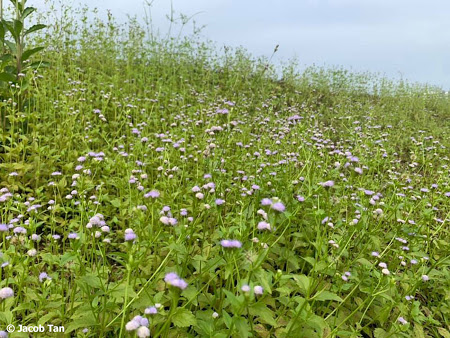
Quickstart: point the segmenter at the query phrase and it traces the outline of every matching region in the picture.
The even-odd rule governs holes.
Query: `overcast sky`
[[[198,25],[206,25],[202,34],[220,45],[243,46],[255,56],[263,55],[270,56],[275,46],[279,44],[279,49],[272,61],[277,62],[296,57],[301,66],[316,65],[341,66],[358,71],[378,72],[392,78],[403,78],[413,82],[424,82],[450,89],[450,0],[249,0],[154,0],[152,7],[153,24],[163,32],[167,31],[168,23],[164,16],[170,12],[171,2],[176,12],[191,15],[198,13],[195,18]],[[143,17],[144,0],[72,0],[73,4],[85,3],[92,7],[98,7],[104,14],[108,8],[120,20],[125,20],[127,14]],[[29,3],[38,7],[45,0],[30,0]]]

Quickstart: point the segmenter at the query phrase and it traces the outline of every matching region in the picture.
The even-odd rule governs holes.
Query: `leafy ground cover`
[[[432,88],[391,82],[365,74],[353,74],[340,69],[309,68],[299,74],[292,65],[285,66],[281,81],[267,59],[256,59],[241,49],[220,51],[194,34],[184,39],[156,36],[132,19],[125,25],[118,25],[113,18],[88,20],[88,9],[77,11],[67,8],[55,20],[51,11],[45,21],[52,23],[35,43],[48,45],[43,57],[51,67],[26,74],[34,102],[20,110],[14,102],[21,88],[11,88],[12,97],[0,103],[4,120],[0,152],[0,245],[0,321],[2,330],[8,324],[65,326],[65,335],[84,337],[154,336],[159,337],[449,337],[449,223],[450,202],[449,169],[450,97]]]

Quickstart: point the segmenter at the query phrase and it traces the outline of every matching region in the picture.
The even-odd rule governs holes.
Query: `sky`
[[[450,0],[267,0],[153,0],[151,10],[154,27],[163,33],[167,32],[169,24],[166,18],[172,7],[177,16],[180,12],[189,16],[194,15],[197,26],[206,25],[202,32],[203,36],[216,42],[218,46],[242,46],[255,56],[271,56],[275,46],[280,45],[272,60],[275,64],[295,58],[301,68],[312,65],[323,66],[340,66],[353,71],[377,73],[392,78],[436,85],[446,90],[450,90]],[[104,16],[109,9],[119,21],[126,20],[127,14],[143,18],[145,0],[71,0],[75,6],[81,3],[98,8]],[[29,0],[29,4],[39,8],[45,0]]]

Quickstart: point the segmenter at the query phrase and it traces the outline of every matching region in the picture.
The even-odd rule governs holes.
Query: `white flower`
[[[0,299],[4,299],[9,298],[14,296],[14,292],[11,288],[7,287],[3,287],[5,288],[0,289]]]
[[[145,326],[140,326],[137,330],[137,332],[136,333],[139,338],[143,338],[151,336],[150,335],[150,330]]]

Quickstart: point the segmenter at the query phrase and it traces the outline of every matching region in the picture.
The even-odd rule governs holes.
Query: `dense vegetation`
[[[189,37],[156,36],[150,24],[141,26],[136,19],[119,26],[110,15],[106,21],[88,18],[88,9],[76,11],[65,7],[58,18],[53,9],[38,21],[52,24],[29,44],[48,47],[31,61],[47,60],[51,66],[26,73],[28,105],[17,104],[21,87],[10,86],[10,96],[1,102],[2,132],[0,147],[0,277],[0,331],[8,324],[65,326],[65,334],[81,337],[158,336],[167,337],[450,337],[449,215],[450,211],[450,97],[435,88],[393,82],[367,74],[353,74],[341,69],[309,68],[299,73],[294,64],[286,65],[279,76],[267,59],[255,59],[244,50],[227,48],[222,52],[195,32]]]

